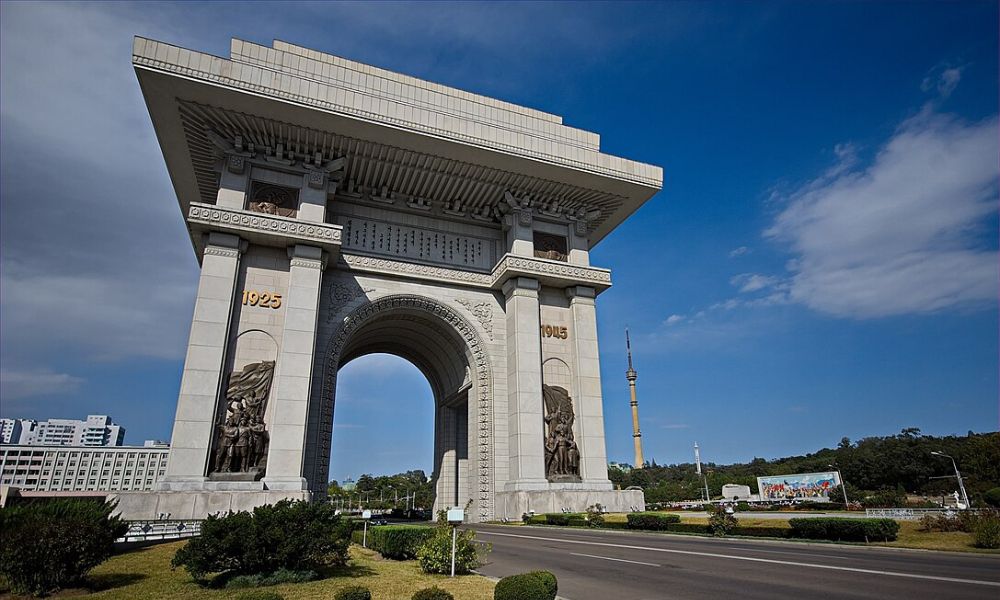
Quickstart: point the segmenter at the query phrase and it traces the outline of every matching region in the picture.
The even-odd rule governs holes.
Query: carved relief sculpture
[[[252,212],[256,212],[294,218],[297,214],[297,190],[253,181],[248,208]]]
[[[213,472],[218,473],[251,473],[256,480],[264,475],[269,437],[264,424],[264,418],[275,367],[275,361],[264,361],[246,365],[243,370],[232,374],[226,394],[226,407],[218,427],[218,433]]]
[[[544,417],[546,435],[544,444],[545,456],[545,469],[547,480],[554,482],[581,482],[579,467],[580,457],[579,449],[574,439],[573,426],[575,418],[571,398],[566,389],[556,386],[543,385]]]

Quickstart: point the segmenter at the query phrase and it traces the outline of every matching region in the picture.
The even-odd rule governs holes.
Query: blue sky
[[[615,285],[598,300],[608,452],[612,460],[632,459],[622,330],[632,327],[646,456],[662,463],[688,461],[696,440],[707,460],[725,462],[808,452],[848,437],[891,434],[910,426],[937,435],[998,429],[997,3],[677,2],[673,3],[555,4],[1,4],[0,30],[0,416],[43,418],[108,413],[127,427],[127,442],[169,437],[198,270],[129,61],[131,36],[138,34],[225,56],[232,36],[263,43],[279,39],[563,115],[567,124],[601,133],[603,151],[665,167],[665,189],[591,252],[593,264],[612,268]],[[346,366],[339,381],[332,477],[431,468],[432,406],[429,388],[415,368],[394,357],[372,356]]]

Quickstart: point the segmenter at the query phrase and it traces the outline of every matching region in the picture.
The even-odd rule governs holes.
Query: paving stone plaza
[[[370,353],[391,353],[412,362],[426,377],[434,394],[434,467],[437,508],[470,504],[470,520],[518,519],[523,512],[581,511],[598,502],[617,512],[645,506],[641,491],[614,491],[608,479],[596,319],[596,297],[611,286],[610,270],[589,264],[589,250],[662,187],[661,168],[600,153],[599,135],[564,125],[560,117],[276,41],[273,48],[233,39],[229,60],[151,40],[135,38],[132,60],[201,269],[166,472],[151,492],[119,493],[120,511],[129,518],[199,518],[213,512],[246,508],[284,498],[319,499],[326,494],[339,367]]]

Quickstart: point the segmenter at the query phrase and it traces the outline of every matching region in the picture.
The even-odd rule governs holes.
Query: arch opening
[[[473,503],[470,516],[476,520],[489,518],[492,494],[492,473],[488,432],[492,432],[492,409],[489,366],[482,344],[473,327],[453,310],[435,300],[412,296],[388,296],[363,305],[347,315],[338,333],[332,337],[327,354],[319,429],[321,440],[329,440],[316,459],[324,481],[327,475],[336,413],[337,375],[342,368],[358,358],[374,354],[390,354],[408,361],[424,375],[430,387],[434,409],[433,479],[436,496],[433,510]]]

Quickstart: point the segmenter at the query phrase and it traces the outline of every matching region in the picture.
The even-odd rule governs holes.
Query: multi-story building
[[[94,447],[72,446],[7,445],[0,448],[0,485],[9,485],[25,491],[59,491],[68,492],[91,491],[142,491],[151,490],[155,482],[165,473],[169,446],[116,446]]]
[[[114,423],[108,415],[88,415],[87,420],[59,419],[52,419],[35,423],[32,420],[30,428],[25,426],[25,420],[21,421],[22,425],[20,439],[6,443],[19,443],[25,445],[62,446],[120,446],[124,443],[125,428]]]
[[[19,442],[22,428],[21,421],[16,419],[0,419],[0,443],[5,444],[15,444]]]

